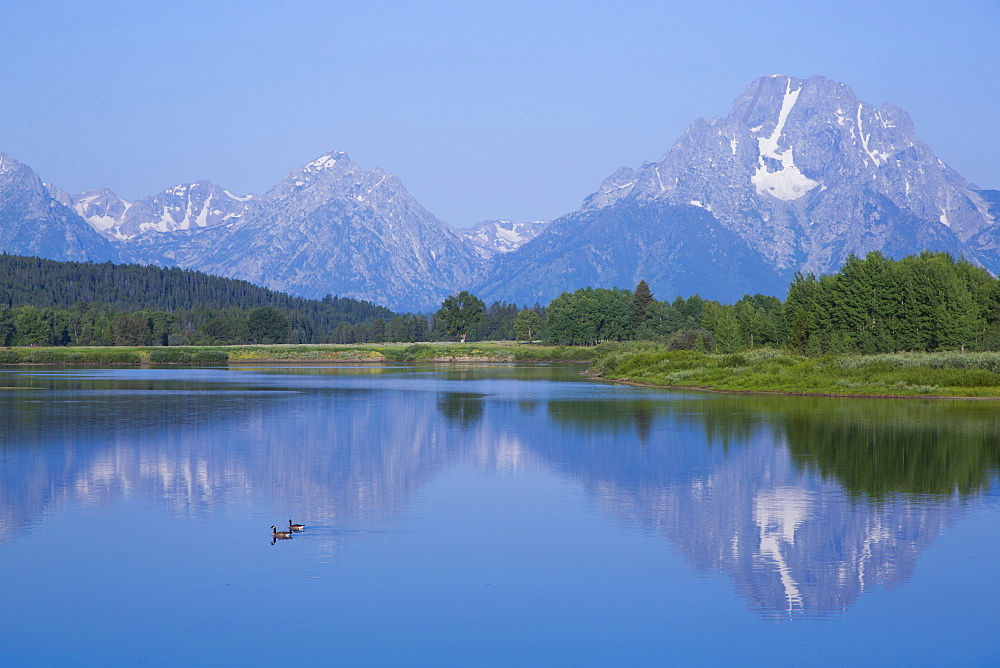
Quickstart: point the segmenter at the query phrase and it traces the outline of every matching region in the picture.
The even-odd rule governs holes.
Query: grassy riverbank
[[[359,361],[382,362],[416,362],[433,361],[450,362],[473,361],[496,362],[551,362],[555,361],[576,362],[590,361],[596,352],[594,348],[544,346],[499,342],[457,343],[451,342],[430,342],[412,344],[404,343],[382,344],[331,345],[245,346],[221,347],[216,349],[229,351],[229,361]]]
[[[1000,353],[911,353],[807,357],[765,348],[733,354],[714,354],[686,351],[669,351],[659,343],[619,343],[588,347],[556,347],[496,342],[458,344],[445,342],[408,344],[306,345],[247,345],[241,346],[14,348],[0,349],[0,364],[109,365],[209,365],[262,362],[331,363],[457,362],[591,362],[591,371],[604,378],[659,386],[696,388],[720,391],[859,396],[911,396],[1000,397]]]
[[[955,352],[807,357],[769,349],[762,349],[734,354],[712,354],[688,351],[669,351],[657,344],[632,343],[628,344],[606,344],[598,347],[591,369],[604,378],[662,386],[695,388],[737,392],[769,392],[803,394],[859,396],[905,396],[1000,397],[1000,353],[965,353]]]
[[[152,347],[41,347],[0,349],[0,364],[70,364],[93,365],[150,364],[162,365],[177,364],[218,364],[248,362],[374,362],[467,361],[504,362],[515,361],[541,362],[554,361],[589,361],[594,355],[594,348],[541,346],[496,342],[470,343],[446,343],[329,345],[271,345]]]

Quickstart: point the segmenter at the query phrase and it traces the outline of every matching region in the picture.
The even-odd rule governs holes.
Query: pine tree
[[[516,339],[530,342],[541,336],[542,321],[538,314],[535,310],[525,308],[518,313],[513,325]]]
[[[649,305],[655,301],[648,284],[644,280],[640,280],[633,293],[632,308],[632,317],[631,328],[633,333],[638,332],[645,321]]]

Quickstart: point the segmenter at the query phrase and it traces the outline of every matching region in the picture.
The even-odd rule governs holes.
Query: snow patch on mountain
[[[228,197],[233,200],[242,202],[251,200],[255,198],[255,196],[253,193],[243,196],[237,196],[227,189],[223,189],[223,193]]]
[[[474,249],[477,255],[484,259],[491,259],[498,254],[510,253],[516,250],[542,233],[545,229],[547,221],[515,222],[507,220],[493,220],[482,222],[470,228],[458,230],[460,236],[468,242]]]
[[[102,188],[84,192],[70,197],[70,206],[97,231],[112,239],[123,239],[117,228],[126,212],[132,205],[107,188]]]
[[[238,197],[206,180],[193,183],[175,185],[156,195],[145,197],[131,203],[127,202],[108,189],[93,190],[70,197],[72,208],[96,230],[112,240],[127,241],[148,233],[170,233],[229,224],[243,216],[254,199],[253,195]]]
[[[871,159],[875,167],[877,167],[887,162],[889,155],[888,153],[874,151],[870,146],[871,137],[871,133],[865,134],[862,128],[862,112],[864,107],[863,103],[859,102],[857,110],[857,130],[862,143],[862,147],[865,152]],[[891,123],[882,122],[882,128],[887,128],[894,127]],[[881,115],[876,112],[877,120],[882,121]]]
[[[790,112],[795,105],[802,89],[801,83],[793,92],[791,79],[789,77],[776,124],[770,136],[758,138],[759,155],[757,169],[751,177],[751,182],[755,185],[757,193],[761,195],[767,194],[784,201],[790,201],[799,198],[820,184],[805,176],[794,163],[793,147],[789,145],[784,151],[779,151],[779,142]],[[768,165],[776,160],[780,165],[780,169],[772,172]]]

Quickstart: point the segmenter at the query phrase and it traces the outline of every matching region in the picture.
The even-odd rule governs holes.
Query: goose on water
[[[301,524],[293,524],[291,519],[289,519],[289,530],[292,532],[299,532],[305,530],[305,525]]]
[[[272,530],[273,538],[278,539],[289,539],[293,536],[291,531],[277,531],[276,527],[272,525]]]

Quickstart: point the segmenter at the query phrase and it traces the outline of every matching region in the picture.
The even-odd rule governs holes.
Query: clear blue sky
[[[1000,3],[990,0],[938,3],[899,2],[721,2],[714,0],[628,2],[377,2],[247,1],[221,2],[56,2],[11,0],[0,15],[0,148],[70,193],[106,186],[130,200],[185,182],[206,178],[237,193],[263,192],[291,171],[330,149],[346,150],[362,167],[378,166],[396,175],[420,202],[442,219],[461,227],[489,218],[548,219],[572,211],[617,167],[659,158],[696,117],[725,116],[733,99],[756,77],[779,72],[802,78],[818,74],[849,84],[862,99],[878,106],[888,100],[911,113],[919,135],[941,158],[981,187],[1000,188]]]

